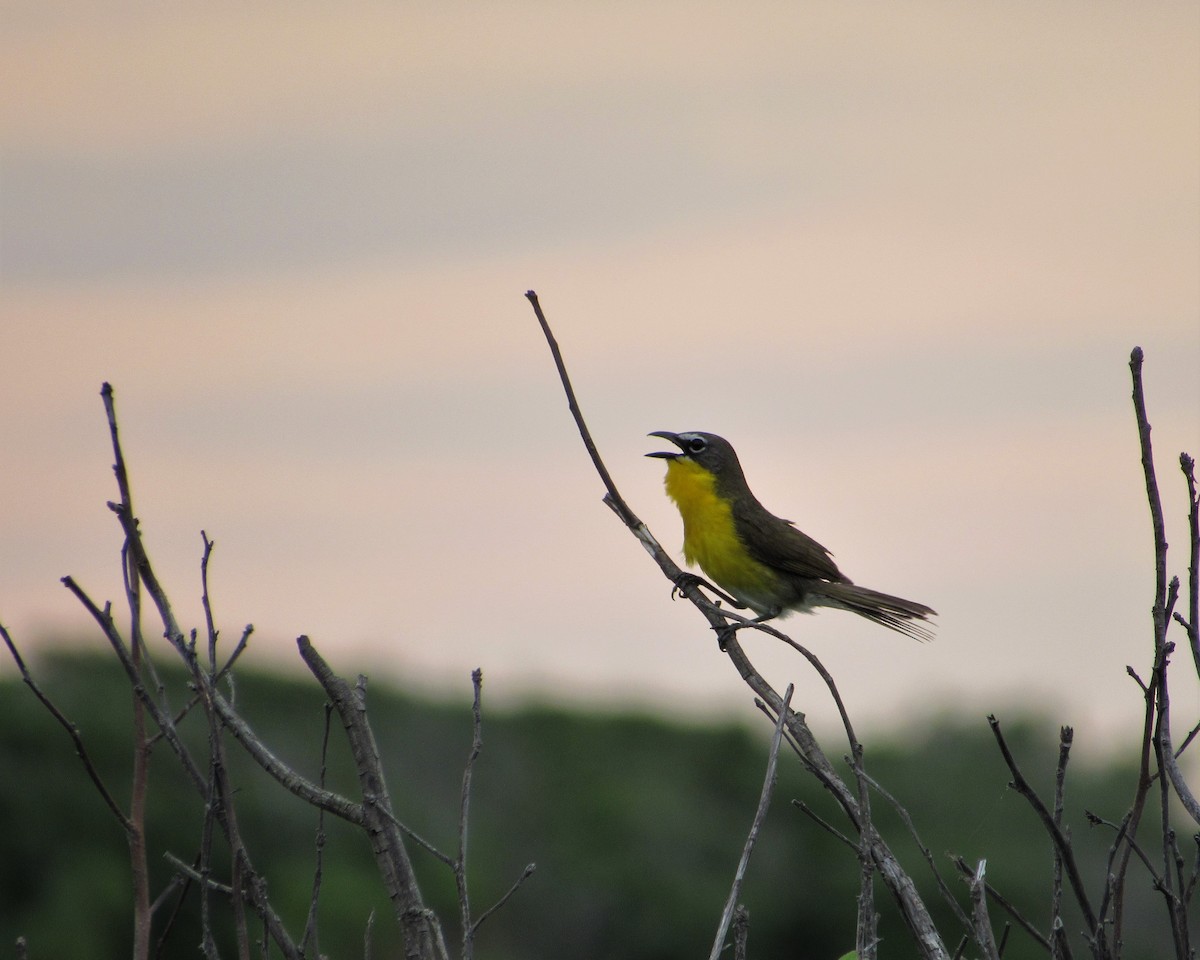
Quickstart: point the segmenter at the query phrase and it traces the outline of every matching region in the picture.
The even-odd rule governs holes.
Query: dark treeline
[[[470,831],[470,892],[476,915],[507,890],[531,861],[538,871],[479,931],[477,955],[488,960],[684,960],[706,955],[760,791],[770,729],[727,725],[688,728],[646,715],[581,713],[558,708],[489,709],[484,697],[484,752],[475,769]],[[11,675],[0,683],[0,946],[0,958],[12,956],[17,936],[26,937],[30,959],[110,960],[130,953],[131,919],[128,850],[122,831],[93,788],[65,733],[19,681]],[[983,715],[941,724],[908,741],[866,742],[866,769],[905,805],[952,892],[965,903],[965,890],[947,855],[960,853],[972,866],[986,857],[988,880],[1044,933],[1050,912],[1051,847],[1024,800],[1006,788],[1009,777]],[[832,960],[854,947],[859,870],[853,851],[789,802],[799,798],[836,824],[839,816],[793,755],[784,753],[774,803],[754,856],[742,900],[750,910],[750,956]],[[469,679],[455,705],[420,700],[379,683],[369,685],[368,702],[397,810],[407,826],[449,853],[457,844],[459,789],[471,735]],[[316,865],[317,814],[271,781],[230,743],[229,754],[241,832],[285,922],[302,930]],[[397,956],[398,934],[362,834],[326,816],[319,918],[320,952],[332,958],[362,958],[369,915],[372,958]],[[93,760],[120,803],[128,803],[131,747],[129,685],[115,664],[99,656],[57,654],[33,665],[38,682],[80,729]],[[233,692],[240,712],[283,759],[316,779],[325,719],[322,692],[310,681],[239,672]],[[1097,899],[1112,833],[1088,824],[1083,810],[1117,821],[1127,808],[1134,779],[1132,752],[1103,768],[1075,763],[1068,774],[1066,817]],[[154,896],[173,876],[164,852],[193,863],[202,840],[200,802],[160,743],[150,770],[148,831]],[[1001,717],[1027,776],[1049,797],[1057,755],[1058,719]],[[1133,873],[1128,893],[1125,957],[1147,960],[1169,954],[1161,905],[1142,877]],[[951,947],[956,943],[955,922],[904,827],[882,798],[874,799],[876,821],[917,881]],[[199,957],[199,898],[193,886],[174,895],[155,914],[155,939],[166,931],[161,957]],[[418,848],[411,851],[427,899],[453,932],[457,914],[453,877],[442,863]],[[330,736],[328,786],[357,798],[354,772],[336,728]],[[912,948],[880,887],[882,954],[908,957]],[[1024,931],[1013,929],[1003,956],[1017,960],[1047,955]],[[168,672],[171,704],[180,710],[189,698],[181,673]],[[216,901],[223,956],[233,952],[226,905]],[[203,756],[204,719],[184,721]]]

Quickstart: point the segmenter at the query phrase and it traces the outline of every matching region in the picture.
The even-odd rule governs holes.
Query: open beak
[[[683,451],[684,448],[677,434],[671,432],[661,431],[649,433],[648,436],[659,437],[667,440],[673,443]],[[646,456],[671,460],[681,456],[682,452],[654,452],[646,454]]]

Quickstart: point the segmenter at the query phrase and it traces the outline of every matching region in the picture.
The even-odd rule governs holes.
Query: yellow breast
[[[684,526],[684,558],[690,564],[698,564],[715,583],[745,603],[757,608],[777,590],[778,578],[771,570],[751,557],[746,551],[737,534],[730,502],[719,496],[715,488],[715,476],[687,458],[668,460],[665,482],[666,492],[678,507]]]

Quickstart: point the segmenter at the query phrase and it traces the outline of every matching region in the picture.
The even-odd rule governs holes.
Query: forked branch
[[[776,716],[782,716],[790,741],[804,759],[806,767],[827,787],[861,836],[884,881],[896,901],[922,957],[928,960],[949,960],[949,955],[915,886],[884,841],[865,818],[856,793],[838,775],[806,723],[804,715],[784,706],[783,699],[754,667],[737,642],[736,631],[745,626],[760,628],[707,600],[693,577],[685,576],[616,489],[588,429],[572,387],[562,355],[534,290],[526,293],[549,346],[578,431],[607,491],[604,499],[653,558],[674,588],[698,609],[721,640],[721,646],[745,682]],[[772,628],[765,631],[778,635]]]

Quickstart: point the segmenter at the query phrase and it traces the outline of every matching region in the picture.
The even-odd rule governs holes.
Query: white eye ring
[[[706,441],[703,438],[695,437],[689,440],[687,444],[688,453],[698,453],[703,451],[707,445]]]

